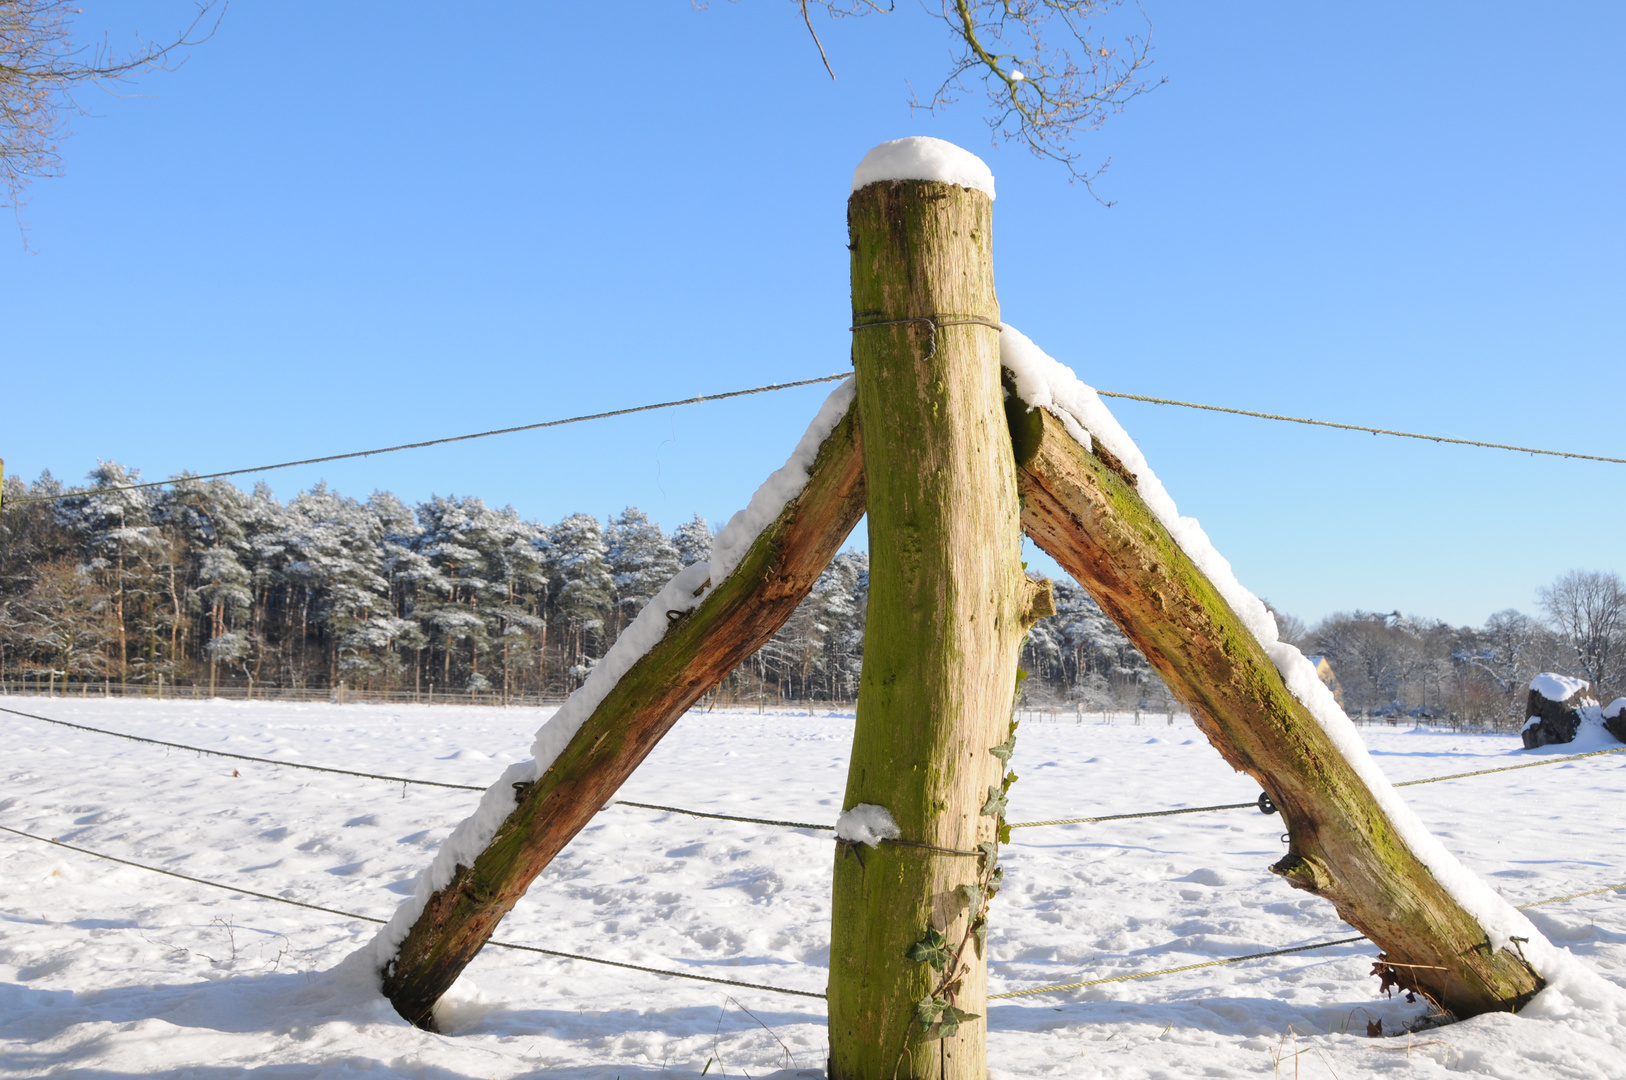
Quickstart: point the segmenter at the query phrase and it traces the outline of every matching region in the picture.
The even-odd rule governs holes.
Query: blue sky
[[[119,98],[90,90],[64,149],[66,177],[37,182],[25,213],[32,252],[0,235],[1,451],[9,474],[80,477],[101,458],[140,467],[149,478],[332,453],[831,373],[849,365],[845,204],[853,166],[874,143],[908,134],[935,134],[980,153],[998,176],[994,256],[1004,317],[1097,387],[1275,412],[1623,457],[1621,403],[1626,393],[1625,8],[1615,4],[1234,5],[1148,0],[1160,87],[1082,143],[1086,155],[1113,163],[1098,185],[1108,210],[1018,146],[992,147],[975,96],[934,116],[908,110],[908,86],[935,87],[948,58],[942,29],[907,1],[891,16],[818,23],[838,79],[830,82],[790,0],[462,5],[237,1],[212,41]],[[1417,443],[1120,402],[1113,406],[1185,512],[1199,518],[1247,586],[1309,621],[1336,609],[1401,610],[1475,624],[1502,607],[1534,608],[1534,590],[1571,567],[1622,570],[1625,467]],[[823,396],[814,388],[264,476],[281,497],[322,479],[346,493],[473,494],[543,520],[638,505],[670,528],[696,511],[720,524],[783,459]],[[81,36],[160,36],[187,22],[190,3],[85,2]]]

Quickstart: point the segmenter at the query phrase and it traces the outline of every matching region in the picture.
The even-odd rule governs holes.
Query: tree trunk
[[[419,1026],[432,1027],[432,1007],[491,936],[500,920],[523,895],[530,883],[607,802],[672,725],[705,693],[764,644],[792,614],[864,512],[864,479],[855,409],[850,410],[822,445],[804,490],[757,539],[734,570],[695,610],[676,619],[662,639],[619,680],[539,781],[524,788],[517,805],[472,867],[460,867],[452,881],[431,897],[384,978],[384,991],[402,1016]]]
[[[1031,594],[1022,569],[1015,470],[1003,413],[991,247],[991,200],[980,192],[937,181],[872,183],[849,201],[854,326],[853,353],[863,431],[870,555],[870,588],[857,718],[844,807],[874,804],[890,810],[905,842],[872,848],[838,847],[834,869],[829,997],[830,1076],[842,1080],[985,1077],[986,963],[979,943],[962,947],[983,901],[960,892],[963,885],[979,891],[993,862],[977,846],[997,839],[998,808],[982,813],[1003,778],[1002,760],[989,752],[1009,738],[1016,663]],[[935,931],[956,958],[941,970],[908,954]],[[924,1026],[916,1003],[934,998],[976,1019]]]
[[[1416,990],[1459,1017],[1521,1007],[1543,984],[1518,954],[1491,950],[1486,932],[1435,879],[1407,845],[1366,786],[1308,711],[1289,691],[1262,647],[1138,496],[1133,479],[1110,453],[1085,451],[1048,412],[1024,410],[1014,398],[1011,419],[1023,503],[1022,523],[1031,538],[1081,583],[1145,656],[1226,760],[1258,781],[1282,814],[1291,839],[1287,855],[1270,868],[1294,886],[1330,899],[1341,916],[1384,950],[1375,973],[1408,990]]]

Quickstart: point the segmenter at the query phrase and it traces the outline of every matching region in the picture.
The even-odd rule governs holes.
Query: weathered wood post
[[[1433,873],[1371,788],[1301,701],[1290,692],[1264,648],[1138,493],[1137,479],[1099,440],[1087,451],[1045,410],[1027,410],[1013,397],[1010,422],[1019,466],[1023,526],[1035,542],[1081,583],[1149,661],[1227,762],[1258,780],[1283,817],[1291,839],[1287,854],[1270,869],[1293,886],[1330,899],[1341,916],[1383,949],[1375,971],[1388,984],[1420,992],[1459,1017],[1519,1008],[1544,985],[1515,943],[1493,943],[1485,925]]]
[[[666,633],[612,685],[539,779],[513,784],[514,792],[495,791],[501,805],[513,807],[477,856],[458,864],[451,880],[428,896],[398,945],[392,946],[388,926],[380,940],[384,992],[401,1015],[418,1026],[433,1027],[433,1007],[552,858],[595,816],[670,728],[698,699],[765,644],[795,610],[863,513],[864,491],[859,428],[851,406],[820,446],[804,487],[756,537],[734,568],[693,611],[669,610]]]
[[[1009,739],[1016,664],[1033,592],[1022,570],[1015,467],[1002,404],[997,303],[991,261],[991,197],[982,191],[941,181],[883,180],[858,189],[849,200],[855,371],[863,432],[871,569],[863,664],[845,809],[868,803],[891,811],[901,841],[873,847],[838,846],[834,869],[829,1015],[832,1080],[984,1077],[986,967],[980,940],[967,941],[973,911],[985,905],[970,892],[987,880],[993,863],[977,846],[997,839],[1003,759],[989,752]]]

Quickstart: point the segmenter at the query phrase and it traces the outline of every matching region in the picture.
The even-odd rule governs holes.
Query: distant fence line
[[[194,700],[259,701],[297,703],[341,703],[409,704],[531,708],[562,705],[567,697],[554,694],[503,693],[499,691],[381,690],[351,688],[343,684],[335,687],[301,687],[217,685],[212,691],[205,685],[128,683],[105,681],[66,681],[28,675],[0,677],[0,695],[51,698],[123,698],[153,700]],[[1079,702],[1039,702],[1019,704],[1013,716],[1020,722],[1094,724],[1114,726],[1127,720],[1138,726],[1162,722],[1167,726],[1191,718],[1185,710],[1161,708],[1090,708]],[[818,699],[805,700],[724,690],[704,696],[693,708],[700,712],[719,707],[765,713],[770,709],[854,709],[856,702]],[[1347,714],[1356,725],[1423,728],[1448,728],[1455,732],[1506,733],[1510,728],[1470,724],[1445,718],[1418,718],[1402,714],[1378,715],[1352,711]]]
[[[1190,713],[1180,708],[1089,708],[1080,703],[1022,703],[1015,711],[1015,718],[1022,722],[1046,722],[1114,725],[1127,719],[1137,726],[1160,723],[1171,725],[1177,721],[1190,719]],[[1505,734],[1515,730],[1506,726],[1474,724],[1447,717],[1418,717],[1397,713],[1371,713],[1351,709],[1347,714],[1352,723],[1368,727],[1381,726],[1420,729],[1444,728],[1456,732],[1491,733]]]
[[[463,705],[530,707],[560,705],[564,696],[486,691],[443,691],[439,689],[392,691],[351,688],[342,684],[335,687],[298,687],[217,685],[212,691],[206,684],[124,683],[97,680],[68,682],[58,679],[8,676],[0,679],[0,695],[51,698],[122,698],[152,700],[206,700],[292,702]]]
[[[269,684],[250,686],[218,684],[211,690],[206,684],[139,683],[104,680],[71,680],[41,675],[0,675],[0,695],[56,699],[123,698],[153,701],[190,700],[262,701],[300,703],[341,703],[413,704],[498,707],[541,707],[562,705],[568,695],[553,693],[528,693],[492,691],[441,690],[432,686],[423,690],[380,690],[348,687],[344,682],[332,687],[286,687]],[[721,688],[703,697],[693,708],[703,711],[720,706],[731,709],[753,708],[760,712],[780,707],[852,709],[854,702],[821,700],[804,701]]]

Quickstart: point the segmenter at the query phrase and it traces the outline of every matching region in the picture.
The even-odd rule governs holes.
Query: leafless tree
[[[191,24],[166,44],[141,41],[130,54],[115,52],[105,40],[94,48],[73,44],[72,17],[80,13],[70,0],[0,0],[0,185],[4,185],[0,206],[10,206],[22,229],[20,214],[25,190],[34,179],[61,175],[59,147],[68,114],[86,113],[75,92],[90,84],[107,90],[155,68],[166,69],[178,62],[178,51],[211,37],[225,11],[225,0],[212,0],[200,6]]]
[[[1626,647],[1626,585],[1616,573],[1572,570],[1538,592],[1538,599],[1556,630],[1573,651],[1578,668],[1598,693],[1606,686],[1615,686]]]
[[[42,674],[58,667],[67,678],[103,674],[108,669],[106,647],[110,641],[110,597],[86,569],[70,559],[59,559],[37,568],[37,579],[30,593],[9,603],[4,618],[0,618],[0,631],[13,654],[30,658],[37,672]]]
[[[1134,30],[1117,39],[1107,25],[1116,9],[1124,8],[1124,0],[922,0],[927,12],[947,25],[952,45],[949,73],[928,100],[913,95],[910,107],[932,111],[955,102],[974,85],[980,84],[987,103],[987,120],[996,143],[1002,138],[1024,144],[1037,156],[1058,162],[1094,196],[1093,182],[1111,162],[1081,170],[1077,138],[1096,129],[1136,97],[1163,83],[1149,78],[1151,22],[1137,0]],[[795,0],[831,78],[836,77],[811,21],[810,6],[822,7],[833,17],[892,12],[892,0],[883,6],[875,0]]]
[[[1302,650],[1308,647],[1307,627],[1302,620],[1295,616],[1279,610],[1266,599],[1264,603],[1276,621],[1279,640]]]
[[[1551,649],[1551,635],[1534,619],[1515,610],[1509,609],[1494,613],[1487,620],[1484,628],[1460,652],[1461,663],[1484,674],[1506,695],[1517,696],[1520,709],[1523,702],[1523,693],[1530,679],[1547,663]]]

